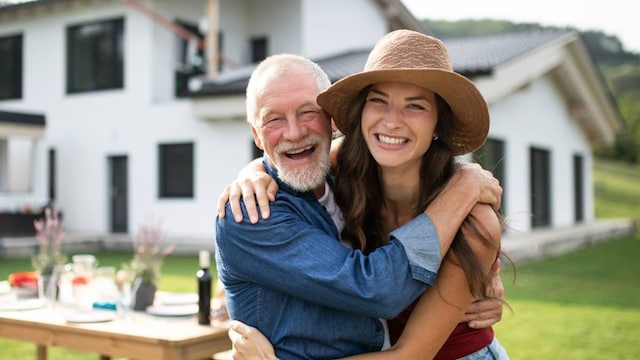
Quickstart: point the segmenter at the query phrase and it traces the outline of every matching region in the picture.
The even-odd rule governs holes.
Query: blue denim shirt
[[[277,172],[265,163],[268,173],[278,181],[279,190],[271,207],[271,218],[250,224],[243,202],[244,222],[236,223],[231,215],[217,220],[216,235],[216,259],[218,274],[225,287],[230,317],[244,322],[259,329],[274,346],[278,357],[282,359],[333,359],[349,355],[380,350],[384,339],[384,330],[379,318],[393,318],[421,294],[434,282],[441,261],[439,241],[435,228],[427,216],[422,215],[392,233],[390,243],[365,256],[361,251],[344,247],[338,240],[338,232],[331,218],[312,192],[300,193],[292,189],[278,179]]]

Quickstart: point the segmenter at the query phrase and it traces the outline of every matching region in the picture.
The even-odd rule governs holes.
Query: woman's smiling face
[[[433,138],[438,116],[435,98],[435,94],[431,91],[415,85],[397,82],[373,83],[367,95],[361,118],[361,129],[369,150],[379,165],[383,167],[395,167],[407,165],[414,162],[419,165],[423,155],[429,148]]]

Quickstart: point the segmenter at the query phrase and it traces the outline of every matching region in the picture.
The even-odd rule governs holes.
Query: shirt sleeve
[[[397,315],[432,284],[435,277],[431,269],[435,265],[430,262],[407,257],[418,258],[428,250],[429,244],[419,245],[421,233],[413,226],[419,226],[420,222],[394,232],[394,239],[388,244],[367,255],[358,250],[349,249],[340,244],[336,236],[304,220],[304,214],[277,201],[272,203],[270,218],[251,225],[247,220],[237,224],[230,215],[217,221],[216,232],[218,270],[228,282],[250,282],[285,293],[291,296],[334,308],[381,318],[391,318]],[[405,246],[411,250],[405,253]],[[439,254],[439,245],[435,251]],[[429,268],[423,266],[428,262]]]
[[[396,240],[404,246],[413,277],[429,284],[433,284],[442,261],[440,253],[441,252],[440,243],[437,231],[430,218],[426,214],[422,214],[390,233],[390,241]]]

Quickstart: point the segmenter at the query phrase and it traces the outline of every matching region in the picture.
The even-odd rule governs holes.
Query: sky
[[[438,1],[428,0],[401,0],[417,19],[427,19],[455,21],[465,19],[484,19],[507,20],[517,23],[536,23],[549,26],[569,26],[582,30],[599,30],[606,34],[617,36],[627,51],[640,52],[640,16],[638,12],[631,9],[634,3],[632,0],[538,0],[534,1],[512,0],[442,0]]]

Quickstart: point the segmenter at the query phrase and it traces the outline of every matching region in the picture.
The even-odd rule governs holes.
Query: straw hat
[[[451,107],[453,113],[454,129],[452,143],[454,155],[464,154],[475,150],[484,144],[489,128],[489,115],[486,102],[474,84],[467,78],[453,71],[447,49],[440,40],[420,33],[408,30],[396,30],[382,37],[371,52],[363,71],[345,77],[320,94],[317,99],[318,104],[332,116],[338,128],[344,133],[348,127],[348,112],[361,90],[374,83],[391,81],[413,84],[430,90],[441,96]]]

